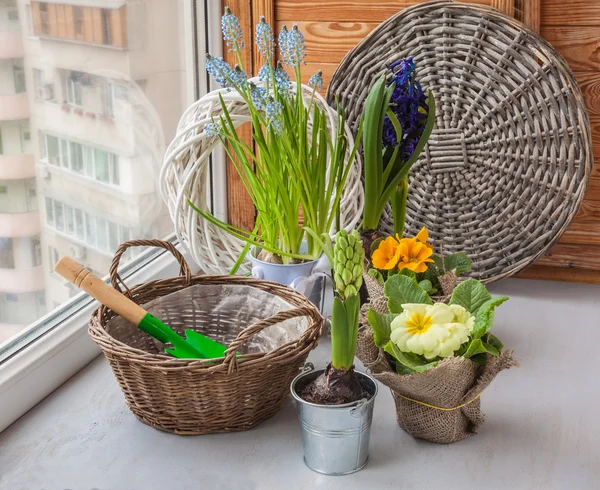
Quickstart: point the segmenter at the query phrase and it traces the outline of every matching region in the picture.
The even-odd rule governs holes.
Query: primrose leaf
[[[428,294],[432,294],[438,291],[434,289],[431,281],[426,279],[424,279],[418,283],[420,287],[424,289]]]
[[[471,271],[472,267],[472,263],[466,253],[460,252],[444,257],[444,266],[446,271],[455,270],[457,276],[465,273]]]
[[[432,300],[424,289],[419,286],[416,279],[403,275],[398,274],[391,277],[387,280],[384,286],[384,294],[388,301],[388,308],[391,313],[398,314],[403,312],[402,304],[412,303],[432,305]]]
[[[438,365],[438,361],[428,361],[421,356],[411,353],[402,352],[397,345],[390,341],[384,348],[385,352],[386,352],[396,359],[397,363],[407,368],[403,370],[402,374],[408,374],[404,371],[413,372],[423,372]],[[401,372],[400,371],[397,365],[397,372]]]
[[[399,275],[406,276],[412,278],[416,280],[417,277],[415,272],[407,268],[402,268],[404,269],[400,269],[398,273]]]
[[[385,238],[381,237],[372,242],[370,249],[371,255],[377,250],[380,244],[384,239]]]
[[[501,351],[504,347],[503,343],[495,336],[491,334],[488,334],[488,339],[487,337],[488,344],[496,349],[496,350]]]
[[[450,300],[450,304],[457,304],[463,307],[473,315],[477,315],[479,309],[483,304],[492,299],[491,296],[485,287],[481,282],[474,279],[469,279],[457,285],[453,292],[452,296]]]
[[[376,312],[370,307],[367,316],[367,317],[374,334],[374,342],[377,347],[382,348],[390,341],[391,327],[391,323],[396,316],[392,314],[380,314]]]
[[[502,296],[504,297],[491,298],[482,304],[479,308],[475,316],[476,316],[475,325],[473,329],[472,336],[474,338],[481,338],[492,329],[494,321],[494,314],[495,308],[509,299],[508,297]]]
[[[499,350],[490,344],[482,341],[481,339],[475,339],[471,341],[471,342],[462,357],[470,358],[479,354],[485,354],[487,353],[496,356],[499,354]]]
[[[379,270],[372,268],[370,270],[369,268],[368,274],[382,284],[384,284],[385,281],[383,276],[382,274]]]

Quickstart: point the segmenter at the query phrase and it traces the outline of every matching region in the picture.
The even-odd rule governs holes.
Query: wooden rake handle
[[[101,279],[89,271],[83,266],[69,257],[63,257],[55,264],[55,271],[70,282],[81,289],[125,319],[137,326],[147,313],[145,309],[135,303],[114,288],[108,285]]]

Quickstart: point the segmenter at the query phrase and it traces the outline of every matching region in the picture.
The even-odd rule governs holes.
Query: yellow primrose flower
[[[469,338],[470,330],[467,324],[455,322],[457,312],[464,319],[463,312],[457,309],[453,311],[451,307],[443,303],[437,303],[433,305],[415,304],[402,304],[403,312],[392,321],[390,338],[398,347],[402,351],[423,355],[427,359],[450,357]]]
[[[417,241],[422,243],[426,245],[427,247],[432,248],[432,245],[427,241],[429,240],[428,231],[426,227],[422,227],[418,234],[414,237]]]
[[[432,248],[414,238],[404,238],[399,242],[397,254],[399,252],[401,259],[398,264],[398,269],[408,268],[416,273],[425,272],[428,268],[427,263],[435,262],[431,258],[433,252]]]
[[[465,325],[470,333],[473,329],[475,325],[475,317],[467,310],[463,307],[455,304],[456,305],[449,305],[450,308],[454,315],[453,323],[459,323]]]
[[[372,253],[372,261],[374,268],[382,270],[390,270],[394,268],[400,260],[400,256],[398,252],[398,242],[395,238],[390,236],[380,242],[379,247]]]

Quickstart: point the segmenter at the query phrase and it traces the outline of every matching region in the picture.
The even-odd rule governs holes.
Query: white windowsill
[[[507,279],[491,286],[492,293],[510,295],[511,299],[497,310],[495,332],[516,354],[522,366],[501,373],[485,391],[481,399],[486,421],[475,436],[449,446],[415,440],[397,426],[394,403],[389,390],[381,384],[374,408],[369,461],[365,469],[344,477],[328,477],[307,470],[302,461],[302,445],[296,411],[289,399],[278,414],[251,431],[193,437],[168,434],[142,424],[130,413],[106,359],[99,358],[0,436],[0,482],[8,489],[72,488],[83,489],[98,488],[158,490],[207,488],[224,489],[331,489],[430,488],[470,490],[533,489],[597,490],[600,486],[598,466],[600,423],[594,409],[600,402],[600,395],[596,389],[597,346],[600,341],[600,320],[597,302],[600,286]],[[330,343],[326,336],[309,357],[318,369],[324,366],[330,356]]]
[[[41,336],[22,348],[0,364],[0,432],[48,395],[97,356],[100,352],[87,335],[87,325],[91,314],[98,304],[87,297],[84,293],[80,293],[60,309],[66,317],[57,326],[49,325],[48,318],[57,315],[54,311],[21,333],[25,337],[31,335],[36,338],[41,332]],[[172,255],[165,251],[126,278],[126,282],[133,285],[164,277],[177,276],[179,267]],[[73,312],[69,312],[69,307],[76,304],[79,306]]]

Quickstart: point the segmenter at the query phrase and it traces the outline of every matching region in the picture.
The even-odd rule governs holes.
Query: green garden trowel
[[[87,270],[85,267],[68,257],[62,257],[55,266],[56,272],[125,319],[136,325],[142,330],[163,343],[169,343],[174,347],[165,349],[167,353],[177,358],[186,359],[214,359],[223,357],[227,347],[201,334],[189,329],[185,331],[185,339],[143,308]]]

